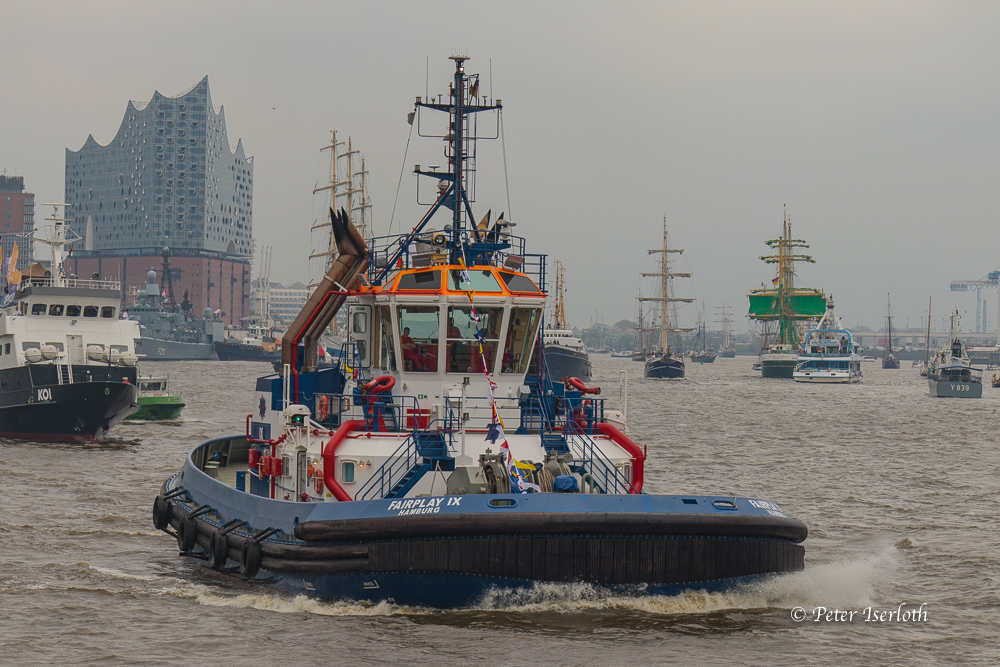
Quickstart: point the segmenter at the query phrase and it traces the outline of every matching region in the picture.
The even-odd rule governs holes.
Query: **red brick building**
[[[206,307],[210,307],[213,311],[221,310],[225,324],[240,325],[240,318],[250,316],[251,305],[250,294],[251,283],[249,258],[196,255],[171,255],[169,259],[175,298],[178,302],[182,301],[184,292],[188,291],[193,315],[201,317]],[[74,254],[66,260],[66,270],[82,278],[88,278],[97,272],[102,278],[122,280],[123,291],[126,296],[133,288],[145,288],[147,272],[152,268],[156,271],[161,288],[163,284],[162,272],[163,258],[157,255],[133,255],[90,257],[79,257]]]
[[[0,246],[3,250],[3,258],[9,258],[15,241],[18,243],[19,253],[17,268],[24,269],[33,262],[33,243],[29,241],[34,229],[34,194],[24,191],[24,176],[9,176],[0,173]]]

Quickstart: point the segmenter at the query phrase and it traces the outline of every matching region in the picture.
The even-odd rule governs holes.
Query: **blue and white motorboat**
[[[625,416],[579,378],[556,378],[548,371],[541,331],[545,301],[545,256],[528,253],[525,241],[505,225],[476,225],[466,188],[475,152],[471,116],[501,113],[501,103],[478,95],[478,75],[466,72],[466,57],[454,56],[455,71],[449,94],[425,101],[418,97],[412,119],[418,128],[431,127],[420,115],[448,113],[447,170],[416,168],[417,175],[437,181],[435,202],[410,234],[364,241],[344,210],[330,213],[339,256],[282,339],[282,372],[257,379],[254,403],[243,433],[214,438],[194,447],[179,471],[167,478],[153,504],[153,525],[176,537],[181,554],[228,575],[296,594],[443,607],[468,607],[496,591],[520,591],[548,582],[583,582],[599,588],[636,594],[667,594],[689,589],[722,590],[749,581],[802,569],[807,528],[767,499],[737,497],[723,488],[715,495],[644,494],[645,449],[628,437]],[[342,307],[347,308],[348,340],[333,368],[319,368],[316,341]],[[435,231],[429,223],[441,209],[450,211],[447,225]]]
[[[808,333],[798,357],[798,362],[793,373],[794,380],[798,382],[825,383],[858,383],[862,377],[861,366],[862,358],[859,354],[850,332],[840,327],[840,319],[835,312],[832,296],[827,299],[826,311],[814,330]]]

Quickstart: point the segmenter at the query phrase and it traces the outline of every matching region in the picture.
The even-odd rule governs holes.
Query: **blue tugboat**
[[[192,449],[181,470],[167,478],[153,504],[153,525],[176,537],[182,556],[200,559],[206,567],[296,594],[443,607],[471,606],[490,592],[528,589],[541,582],[585,582],[601,588],[637,594],[668,594],[687,589],[722,590],[753,579],[802,569],[807,528],[770,501],[729,496],[650,495],[643,493],[645,450],[627,437],[624,415],[607,407],[598,390],[577,378],[555,378],[549,373],[539,333],[545,301],[545,255],[528,254],[525,239],[512,235],[510,226],[476,227],[468,185],[476,147],[475,115],[500,115],[502,103],[479,96],[478,75],[466,72],[466,57],[454,56],[455,75],[448,94],[425,101],[418,97],[412,119],[423,136],[429,131],[421,116],[434,111],[448,114],[447,171],[415,169],[418,176],[437,180],[437,193],[431,207],[409,235],[373,239],[370,249],[343,210],[330,216],[339,256],[282,340],[282,373],[260,378],[244,433],[209,440]],[[333,368],[318,368],[317,340],[337,312],[346,306],[349,338]],[[441,209],[451,211],[447,224],[437,231],[429,223]]]

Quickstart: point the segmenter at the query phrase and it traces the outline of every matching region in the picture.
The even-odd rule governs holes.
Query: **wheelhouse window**
[[[116,313],[116,308],[112,306],[105,306],[101,308],[101,318],[114,318]]]
[[[525,276],[507,272],[501,271],[500,274],[510,292],[535,293],[540,293],[540,290],[531,279]]]
[[[441,287],[441,274],[440,270],[431,270],[415,273],[410,273],[402,275],[399,279],[396,289],[404,291],[411,290],[439,290]]]
[[[400,331],[400,347],[403,359],[403,367],[406,372],[438,372],[439,310],[437,306],[397,306],[397,314]]]
[[[36,303],[31,305],[31,315],[36,316],[41,315],[45,315],[47,312],[47,304]]]
[[[346,461],[342,463],[342,482],[347,483],[353,483],[355,480],[355,463]]]
[[[475,308],[477,321],[472,319],[472,307],[449,307],[447,327],[447,373],[481,373],[487,370],[492,371],[496,357],[503,314],[503,308]],[[482,354],[479,348],[480,342],[477,336],[477,330],[482,336]]]
[[[48,314],[51,316],[62,316],[65,310],[64,305],[60,304],[53,304],[49,306]]]
[[[511,314],[506,337],[501,368],[501,373],[509,373],[524,374],[531,356],[532,345],[540,318],[540,309],[534,308],[513,308]]]
[[[379,362],[379,368],[394,372],[397,370],[396,365],[396,359],[394,343],[392,339],[392,332],[391,311],[389,306],[382,306],[378,308],[379,312],[379,352],[378,356]]]
[[[68,305],[66,308],[66,315],[70,317],[79,317],[81,314],[81,306],[77,305]]]
[[[478,293],[502,293],[502,288],[490,270],[470,270],[466,271],[470,280],[466,281],[462,271],[453,269],[450,273],[449,288],[455,291],[474,291]]]
[[[94,317],[98,317],[98,308],[95,306],[85,306],[83,310],[83,316],[86,318]]]
[[[36,342],[22,342],[22,352],[32,348],[39,348],[41,347],[40,343]]]

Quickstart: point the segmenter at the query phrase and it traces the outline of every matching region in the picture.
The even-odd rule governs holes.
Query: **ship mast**
[[[68,209],[72,204],[55,203],[49,204],[43,203],[42,206],[53,205],[53,214],[46,220],[54,224],[45,226],[46,238],[32,237],[33,241],[49,245],[51,252],[51,287],[64,287],[66,277],[63,265],[65,256],[64,246],[82,238],[72,231],[68,223],[72,222],[72,218],[67,218],[59,216],[59,208]]]
[[[722,325],[722,331],[723,335],[722,348],[728,350],[731,346],[731,318],[730,307],[728,303],[726,303],[721,306],[716,308],[717,314],[721,316],[721,320],[715,320]]]
[[[784,211],[782,237],[764,242],[771,248],[779,250],[776,255],[761,256],[760,259],[766,263],[778,265],[777,288],[775,295],[775,301],[778,308],[777,319],[779,324],[778,343],[795,346],[798,342],[798,331],[795,322],[795,314],[791,299],[797,292],[794,286],[794,263],[799,262],[816,263],[810,255],[794,253],[793,249],[810,247],[801,239],[792,238],[790,217]]]
[[[564,268],[561,260],[555,259],[555,298],[553,314],[554,329],[568,329],[567,320],[565,312],[564,301],[565,284],[564,279]]]
[[[342,207],[349,212],[349,217],[363,238],[367,238],[371,205],[367,193],[367,173],[364,157],[360,157],[361,168],[359,172],[355,170],[356,161],[355,156],[360,155],[360,150],[353,149],[352,136],[345,141],[337,141],[337,131],[332,129],[330,143],[319,150],[331,152],[330,180],[328,184],[314,188],[313,194],[330,191],[330,208],[335,210]],[[311,227],[310,232],[322,229],[327,230],[325,240],[325,249],[311,254],[308,259],[325,258],[321,274],[325,274],[331,267],[337,254],[332,225],[328,217],[322,222],[318,222]],[[342,180],[338,180],[338,165],[341,161],[346,163],[346,168],[341,176]],[[361,195],[356,205],[355,195]]]
[[[676,317],[676,303],[692,303],[695,299],[672,297],[671,278],[680,277],[690,277],[691,273],[672,272],[670,268],[669,253],[683,254],[683,249],[673,249],[669,247],[666,220],[664,215],[662,248],[648,250],[648,255],[659,254],[660,271],[653,273],[640,273],[644,277],[660,277],[660,295],[656,297],[639,297],[639,301],[651,301],[659,304],[660,322],[659,328],[650,328],[645,330],[660,331],[660,352],[667,355],[671,354],[670,334],[674,332],[689,332],[692,328],[679,328],[674,324]]]

